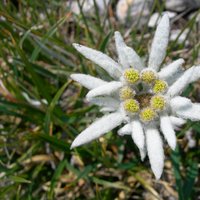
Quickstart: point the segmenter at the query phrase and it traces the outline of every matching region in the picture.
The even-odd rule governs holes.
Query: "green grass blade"
[[[172,152],[171,159],[174,170],[174,174],[176,181],[176,186],[179,197],[179,200],[184,200],[183,184],[182,177],[180,169],[181,159],[180,161],[181,157],[180,152],[178,146],[175,151]]]
[[[50,132],[51,119],[53,111],[58,101],[58,100],[66,88],[66,87],[70,85],[71,81],[69,81],[65,83],[58,91],[51,102],[47,110],[47,112],[45,117],[44,128],[46,133],[49,134]]]
[[[195,180],[198,176],[198,163],[197,163],[193,161],[192,162],[189,167],[188,170],[187,174],[186,175],[186,179],[183,186],[184,199],[187,200],[192,200],[191,195],[192,192],[194,188],[193,189],[195,181]]]
[[[43,45],[44,44],[48,41],[49,38],[53,36],[53,34],[55,34],[59,26],[63,24],[66,20],[68,16],[67,14],[66,16],[60,19],[47,33],[48,34],[45,34],[41,41]],[[39,54],[42,49],[41,46],[37,46],[34,50],[32,54],[30,59],[32,62],[36,60],[37,60],[37,58]]]

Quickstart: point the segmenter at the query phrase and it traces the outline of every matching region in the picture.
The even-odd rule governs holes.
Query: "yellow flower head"
[[[162,80],[156,80],[154,85],[153,88],[153,92],[157,94],[159,93],[163,93],[167,90],[168,86],[166,82]]]
[[[151,99],[151,106],[154,110],[159,111],[161,111],[165,109],[166,105],[166,101],[164,97],[160,95],[155,95],[157,96],[153,96]]]
[[[157,77],[156,73],[152,70],[146,70],[142,72],[141,71],[140,77],[141,75],[141,79],[144,83],[148,84],[151,84],[155,82],[153,81],[155,81]]]
[[[156,112],[151,108],[149,107],[147,107],[143,109],[140,113],[140,119],[144,122],[149,122],[153,120],[156,116]]]
[[[134,99],[127,99],[126,101],[125,99],[123,106],[124,104],[124,109],[128,112],[134,114],[138,112],[140,108],[139,107],[139,103]]]
[[[135,96],[135,92],[131,87],[126,86],[122,88],[121,87],[120,94],[120,98],[123,100],[130,99],[134,97]]]
[[[124,75],[125,80],[129,83],[131,84],[135,84],[140,78],[139,72],[137,70],[130,68],[132,69],[129,69],[125,70]]]

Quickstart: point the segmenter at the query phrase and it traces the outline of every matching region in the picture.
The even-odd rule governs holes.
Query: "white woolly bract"
[[[172,76],[165,80],[168,84],[168,88],[171,87],[172,83],[173,84],[183,75],[184,71],[185,70],[180,71],[182,70],[179,71],[176,73],[172,75]]]
[[[179,109],[184,109],[191,106],[191,100],[185,97],[180,96],[176,96],[178,97],[175,97],[170,100],[170,104],[172,111],[175,111]]]
[[[81,85],[89,89],[93,89],[97,87],[101,86],[107,83],[107,82],[95,77],[89,75],[81,74],[72,74],[70,77],[75,81],[79,82]]]
[[[127,46],[124,48],[125,55],[126,53],[127,61],[131,67],[132,67],[140,71],[144,68],[144,65],[141,59],[135,51],[131,48]]]
[[[186,123],[186,119],[185,121],[184,119],[173,116],[170,116],[170,120],[172,124],[174,127],[175,128],[179,127],[185,124]]]
[[[88,101],[94,104],[99,106],[106,107],[114,108],[115,110],[119,108],[120,104],[121,103],[117,100],[111,97],[96,97],[91,99]]]
[[[99,96],[106,95],[110,95],[114,92],[120,89],[123,85],[121,82],[113,81],[111,82],[110,82],[106,84],[96,88],[88,92],[89,93],[85,96],[89,99],[92,98]]]
[[[167,80],[171,78],[171,76],[181,71],[182,71],[182,66],[184,62],[184,60],[183,59],[179,59],[175,61],[163,68],[158,74],[160,79]]]
[[[122,115],[120,113],[116,112],[117,113],[114,113],[107,115],[104,116],[93,123],[76,137],[71,146],[71,148],[73,148],[87,143],[98,138],[104,134],[110,131],[121,124],[122,123],[124,119]]]
[[[146,136],[146,141],[148,156],[150,161],[151,167],[152,170],[157,180],[158,179],[159,179],[162,173],[164,164],[164,156],[162,140],[160,135],[157,129],[158,128],[148,127],[145,132]]]
[[[100,110],[100,112],[105,113],[111,112],[115,112],[116,110],[116,108],[110,107],[102,107]]]
[[[173,151],[174,149],[175,151],[176,145],[176,135],[172,124],[170,119],[168,115],[164,115],[160,117],[160,127],[163,134],[167,142]]]
[[[190,99],[183,97],[178,96],[178,97],[173,98],[170,102],[170,104],[173,110],[177,116],[182,118],[185,119],[189,119],[193,121],[199,121],[200,119],[200,104],[198,103],[192,103]]]
[[[177,111],[176,110],[176,114],[180,117],[184,119],[189,119],[193,121],[199,121],[200,119],[200,104],[198,103],[192,103],[191,107],[190,107],[186,109],[181,109]]]
[[[132,131],[132,128],[131,124],[127,123],[129,124],[124,125],[123,127],[118,130],[118,135],[122,136],[125,135],[131,135]]]
[[[141,159],[143,161],[146,155],[145,142],[145,138],[143,128],[141,122],[139,120],[135,120],[131,123],[132,127],[132,138],[134,142],[140,151]]]
[[[95,63],[101,67],[109,73],[111,77],[116,78],[118,79],[122,74],[121,68],[119,64],[109,57],[101,52],[84,46],[82,45],[77,44],[73,44],[73,45],[76,49],[78,51],[87,58]]]
[[[191,80],[192,81],[188,83],[190,83],[194,82],[198,80],[199,80],[200,76],[200,65],[198,66],[192,66],[194,67],[193,76]]]
[[[121,65],[121,67],[125,69],[128,68],[129,68],[129,63],[127,62],[127,58],[125,53],[124,50],[125,46],[126,48],[126,44],[125,44],[123,39],[121,35],[117,30],[115,33],[115,42],[118,55],[119,61]]]
[[[166,53],[167,45],[168,45],[169,33],[170,28],[169,19],[167,14],[166,14],[161,18],[160,22],[157,27],[154,38],[152,44],[149,58],[149,62],[148,67],[152,68],[157,71],[158,71],[159,68],[165,57]]]
[[[172,85],[169,89],[167,93],[169,95],[172,97],[177,95],[183,92],[183,91],[188,85],[189,84],[199,79],[200,77],[200,66],[194,66],[184,72],[182,76],[176,81]]]

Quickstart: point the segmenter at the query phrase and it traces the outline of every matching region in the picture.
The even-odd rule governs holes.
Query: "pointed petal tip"
[[[172,143],[168,145],[171,147],[170,148],[174,151],[176,148],[176,140],[175,143],[170,142]]]
[[[81,134],[81,132],[74,140],[71,145],[70,148],[71,149],[73,149],[82,145],[88,142],[82,141]]]
[[[168,33],[168,38],[169,36],[170,22],[168,14],[167,13],[163,15],[159,23],[157,28],[160,27],[158,28],[164,27],[165,29]]]
[[[88,96],[87,94],[85,98],[87,100],[85,101],[92,102],[93,98],[89,97]]]
[[[80,146],[77,142],[76,138],[72,143],[70,147],[70,151],[71,150],[79,146]]]
[[[159,180],[161,178],[162,172],[160,173],[154,173],[156,180]]]
[[[74,80],[76,75],[77,74],[72,74],[71,73],[70,78]]]
[[[180,58],[179,61],[181,64],[184,64],[185,62],[186,61],[182,58]]]
[[[143,149],[140,150],[141,161],[143,162],[146,156],[146,151]]]
[[[71,73],[70,78],[73,79],[73,74],[72,75]]]
[[[171,139],[170,145],[169,143],[171,149],[174,151],[176,148],[177,139],[176,138],[176,134],[175,137],[172,141]]]
[[[163,168],[161,169],[162,168],[158,169],[159,168],[155,169],[152,168],[153,173],[157,181],[158,180],[161,178],[163,172]]]
[[[176,147],[176,143],[175,145],[170,148],[174,151],[175,151]]]
[[[121,33],[119,31],[115,31],[114,34],[116,35]]]
[[[170,148],[174,151],[175,151],[177,143],[176,145],[176,140],[174,143],[170,145]]]
[[[166,13],[162,16],[161,21],[169,22],[169,17],[168,13]]]
[[[156,180],[159,180],[161,177],[163,172],[163,168],[162,170],[157,168],[158,169],[152,168],[152,165],[151,168],[152,172],[155,177]]]
[[[73,43],[72,45],[78,52],[82,46],[83,45],[81,45],[77,43]]]
[[[119,31],[115,31],[114,35],[115,39],[116,47],[118,49],[119,59],[121,55],[121,53],[120,53],[122,49],[122,48],[126,47],[126,46],[124,42],[123,38],[120,32]]]
[[[115,37],[122,37],[121,33],[119,31],[115,31],[114,33]]]
[[[156,179],[157,180],[159,180],[161,178],[163,171],[163,164],[162,167],[154,167],[156,166],[152,167],[151,165],[151,168]]]
[[[93,97],[94,99],[95,97],[91,92],[90,94],[90,90],[86,95],[86,97],[85,97],[88,102],[92,101]]]
[[[76,48],[76,47],[80,45],[77,43],[72,43],[72,46]]]
[[[87,75],[79,73],[74,73],[76,74],[71,74],[70,76],[71,80],[72,78],[73,80],[79,82],[76,80],[80,79],[81,76],[87,76]]]
[[[70,147],[70,150],[74,149],[75,147],[74,148],[73,143]]]

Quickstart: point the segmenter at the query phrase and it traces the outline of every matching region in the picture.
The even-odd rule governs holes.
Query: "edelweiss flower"
[[[182,67],[184,60],[179,59],[164,67],[159,70],[162,63],[165,58],[170,29],[168,16],[164,14],[157,28],[153,41],[147,67],[134,50],[125,44],[119,32],[115,32],[115,39],[119,62],[116,62],[106,55],[100,52],[78,44],[74,44],[74,47],[83,55],[104,69],[114,80],[109,82],[88,75],[80,74],[72,74],[71,78],[90,90],[86,96],[88,101],[101,107],[101,112],[108,113],[93,123],[76,137],[72,144],[72,148],[82,145],[98,138],[109,131],[120,125],[125,124],[119,129],[118,134],[123,135],[130,134],[134,142],[137,146],[140,152],[142,161],[147,153],[150,161],[151,167],[157,179],[159,179],[162,173],[164,164],[164,158],[163,145],[160,133],[160,130],[169,145],[174,151],[176,145],[176,138],[174,129],[184,124],[186,119],[196,121],[200,120],[200,104],[191,102],[188,98],[179,96],[187,85],[199,79],[200,75],[200,66],[194,66],[185,71]]]

